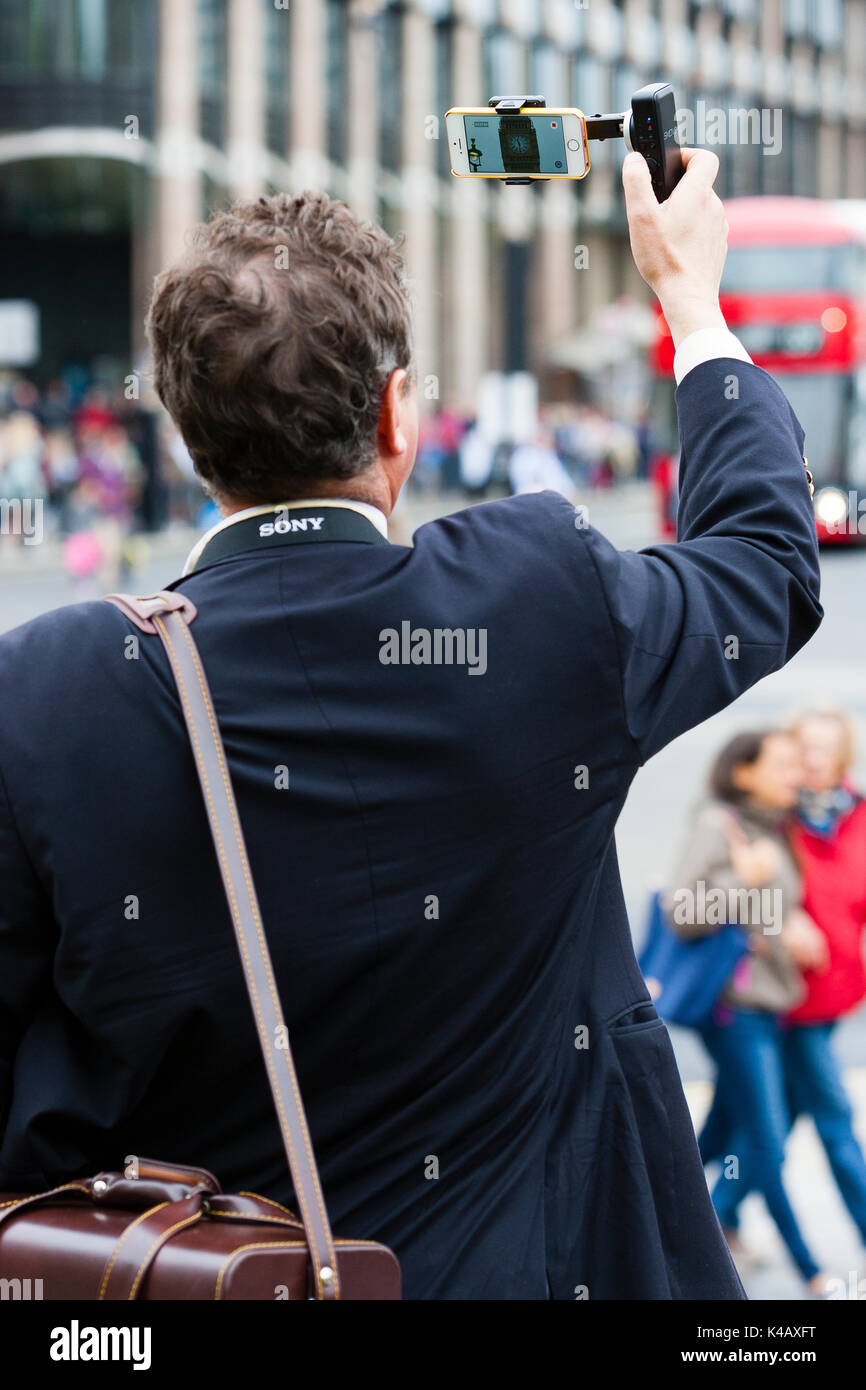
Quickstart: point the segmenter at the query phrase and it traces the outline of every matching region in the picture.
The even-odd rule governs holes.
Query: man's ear
[[[379,457],[398,456],[404,454],[408,446],[408,441],[402,427],[402,413],[405,401],[405,384],[407,380],[407,373],[405,369],[400,368],[393,370],[382,396],[378,429]]]

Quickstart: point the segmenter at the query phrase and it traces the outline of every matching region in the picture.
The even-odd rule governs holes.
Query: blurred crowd
[[[205,500],[183,443],[162,411],[141,404],[137,384],[113,391],[75,376],[54,380],[41,389],[21,374],[0,374],[0,496],[7,504],[7,523],[0,534],[0,544],[12,545],[26,542],[21,530],[10,523],[16,502],[42,508],[40,534],[55,537],[61,544],[65,566],[72,581],[81,587],[113,583],[133,567],[144,548],[143,536],[164,526],[170,515],[184,522],[197,523]]]
[[[162,528],[170,519],[204,529],[217,518],[196,477],[185,444],[163,410],[120,389],[112,391],[73,374],[39,388],[22,374],[0,373],[0,498],[42,508],[40,534],[59,540],[69,578],[82,590],[113,585],[146,556],[146,535]],[[552,488],[574,499],[587,488],[609,488],[626,479],[647,477],[650,469],[649,426],[625,424],[589,404],[566,403],[543,406],[535,430],[519,442],[488,439],[481,421],[445,408],[422,422],[417,465],[410,488],[423,494],[462,492],[467,499]],[[26,543],[20,528],[0,526],[0,546]]]
[[[0,381],[0,496],[11,502],[28,500],[43,504],[45,531],[61,536],[67,569],[73,579],[115,579],[127,567],[126,543],[145,498],[148,464],[153,462],[152,421],[132,402],[113,397],[97,386],[77,391],[69,382],[51,381],[42,392],[25,377],[8,376]]]
[[[460,487],[468,497],[481,497],[496,493],[517,493],[550,488],[571,497],[589,488],[608,488],[623,480],[648,477],[652,447],[648,422],[642,419],[636,426],[610,417],[592,404],[567,402],[546,405],[540,409],[537,430],[521,441],[505,441],[491,438],[480,420],[443,410],[423,423],[414,485],[426,491],[447,491]]]
[[[840,1195],[862,1243],[866,1247],[866,1162],[833,1041],[838,1022],[866,1000],[864,929],[866,925],[866,801],[852,779],[855,756],[853,721],[841,708],[819,707],[802,711],[784,725],[739,733],[721,749],[710,772],[706,798],[693,808],[671,888],[661,901],[667,925],[655,922],[656,931],[672,930],[686,944],[680,951],[653,957],[665,967],[656,975],[646,946],[641,961],[661,1015],[696,1029],[717,1070],[714,1099],[698,1140],[702,1157],[715,1174],[711,1196],[734,1258],[743,1269],[762,1263],[764,1252],[744,1244],[739,1232],[741,1203],[752,1192],[760,1195],[810,1295],[836,1298],[821,1255],[806,1239],[789,1193],[785,1168],[788,1135],[797,1117],[808,1117],[815,1126]],[[687,977],[699,968],[703,982],[716,978],[703,1010],[693,993],[687,1020],[683,1015]],[[715,895],[717,911],[707,910]]]

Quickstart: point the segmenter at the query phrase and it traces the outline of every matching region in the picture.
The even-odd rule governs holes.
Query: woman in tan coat
[[[797,1004],[805,993],[799,967],[815,964],[823,948],[823,938],[801,908],[802,888],[799,871],[786,839],[787,819],[796,802],[801,770],[796,742],[786,733],[768,730],[741,734],[722,748],[710,775],[710,797],[695,813],[666,904],[674,930],[686,939],[711,932],[723,922],[738,922],[749,931],[749,948],[717,1002],[711,1021],[700,1034],[718,1069],[715,1099],[699,1141],[704,1163],[721,1158],[723,1168],[712,1196],[717,1210],[730,1206],[728,1184],[735,1181],[741,1191],[759,1190],[798,1269],[814,1294],[820,1292],[820,1270],[803,1238],[783,1184],[784,1148],[788,1127],[779,1017]],[[735,1231],[726,1231],[733,1253],[739,1252]]]

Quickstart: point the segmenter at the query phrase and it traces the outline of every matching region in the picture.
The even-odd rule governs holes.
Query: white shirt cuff
[[[673,367],[676,382],[678,386],[687,373],[705,361],[725,357],[732,358],[746,362],[753,361],[737,337],[728,330],[720,327],[708,327],[694,332],[683,339],[675,353]]]

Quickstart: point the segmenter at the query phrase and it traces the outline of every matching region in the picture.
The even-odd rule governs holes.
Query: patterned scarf
[[[827,840],[833,836],[841,820],[849,814],[860,799],[859,795],[850,788],[841,784],[829,790],[819,793],[802,789],[799,796],[797,815],[802,824],[811,832]]]

